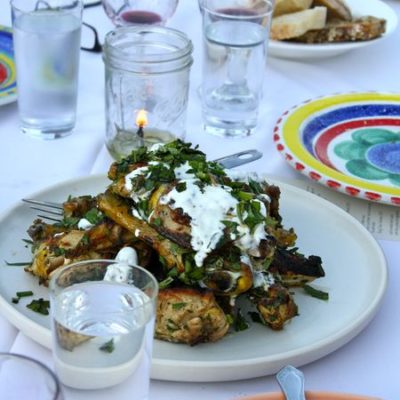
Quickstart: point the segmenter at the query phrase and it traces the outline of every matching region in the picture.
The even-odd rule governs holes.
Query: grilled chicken
[[[293,229],[284,229],[279,211],[280,191],[278,187],[249,179],[245,181],[234,181],[215,163],[206,162],[205,154],[178,140],[149,153],[145,147],[134,152],[127,158],[112,165],[108,175],[112,182],[106,191],[94,197],[85,196],[69,199],[64,204],[64,220],[62,224],[49,225],[37,219],[28,230],[33,242],[34,261],[28,270],[45,282],[57,267],[79,260],[101,258],[114,258],[122,246],[131,246],[137,250],[140,264],[154,274],[162,287],[158,300],[155,335],[158,339],[179,343],[194,344],[219,340],[229,331],[228,319],[240,313],[234,301],[236,297],[247,298],[254,304],[263,323],[275,330],[283,329],[284,325],[297,314],[297,307],[288,289],[292,286],[300,286],[324,275],[321,259],[316,256],[305,257],[294,248],[297,238]],[[91,226],[79,230],[77,223],[81,218],[95,220]],[[74,347],[75,342],[64,346]]]
[[[69,264],[73,262],[91,259],[107,259],[114,258],[118,251],[125,246],[129,246],[133,247],[137,250],[140,262],[145,268],[148,264],[151,256],[151,249],[142,242],[137,239],[134,234],[124,229],[111,220],[106,220],[99,224],[87,230],[80,230],[75,227],[71,228],[65,227],[61,228],[57,226],[53,229],[40,220],[36,220],[28,231],[34,241],[33,252],[33,262],[26,270],[39,277],[42,282],[46,283],[53,271],[61,266]],[[42,236],[46,231],[49,235],[46,237]]]
[[[216,301],[214,295],[211,291],[189,288],[168,288],[159,291],[156,322],[155,337],[162,340],[193,345],[204,342],[213,342],[218,340],[226,334],[229,328],[226,316]]]
[[[297,315],[298,309],[292,297],[287,288],[278,283],[274,283],[265,289],[262,287],[250,290],[249,297],[254,304],[256,304],[257,309],[261,317],[262,322],[274,330],[281,330],[287,322]]]

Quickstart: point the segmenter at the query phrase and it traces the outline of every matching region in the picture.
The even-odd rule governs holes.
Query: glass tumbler
[[[255,1],[241,0],[200,0],[199,5],[201,10],[203,22],[203,74],[201,91],[203,120],[206,132],[223,136],[238,137],[250,135],[253,131],[257,124],[259,106],[262,95],[264,77],[266,73],[266,67],[267,45],[272,11],[273,7],[272,0],[259,0]]]
[[[62,400],[63,396],[60,384],[56,376],[47,366],[36,360],[26,356],[18,354],[0,352],[0,396],[2,399],[13,400],[30,399],[28,400]]]
[[[193,62],[192,53],[192,43],[184,33],[173,29],[158,26],[138,27],[131,26],[119,28],[106,34],[103,56],[105,67],[106,132],[106,145],[111,155],[118,160],[128,155],[135,149],[144,145],[148,147],[158,143],[166,143],[178,138],[183,139],[185,135],[186,114],[188,99],[190,68]]]
[[[158,284],[153,275],[141,267],[111,260],[89,260],[72,264],[55,271],[50,280],[50,293],[52,324],[53,352],[57,374],[62,384],[79,389],[100,389],[118,384],[128,378],[132,379],[135,389],[130,400],[142,400],[148,398],[153,337],[154,333],[155,309],[158,292]]]
[[[53,139],[63,137],[70,134],[75,125],[78,87],[78,78],[83,2],[79,0],[11,0],[13,27],[14,55],[16,60],[18,105],[22,132],[41,139]]]

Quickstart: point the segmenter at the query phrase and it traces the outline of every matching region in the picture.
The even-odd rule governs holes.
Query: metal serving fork
[[[26,203],[31,204],[30,208],[42,212],[47,213],[47,215],[41,214],[36,215],[41,218],[47,219],[56,222],[60,222],[63,216],[63,205],[59,203],[47,201],[43,201],[34,199],[22,199],[22,201]],[[255,149],[251,149],[236,153],[220,158],[213,160],[220,164],[225,168],[228,169],[252,162],[261,158],[262,157],[262,153]]]

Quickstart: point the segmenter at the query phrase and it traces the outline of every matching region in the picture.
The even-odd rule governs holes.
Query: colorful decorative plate
[[[274,140],[277,148],[289,163],[298,171],[315,181],[353,197],[400,206],[400,94],[368,92],[366,93],[349,93],[323,97],[308,101],[285,112],[277,122],[274,131]]]
[[[13,55],[13,46],[12,33],[11,29],[0,25],[0,105],[9,103],[14,101],[17,99],[16,88],[16,74]]]

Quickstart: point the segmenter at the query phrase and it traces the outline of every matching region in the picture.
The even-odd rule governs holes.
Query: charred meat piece
[[[111,220],[105,220],[105,221],[87,230],[81,230],[73,228],[63,228],[62,232],[54,231],[44,223],[36,224],[41,227],[42,232],[49,231],[50,235],[45,239],[41,238],[40,242],[34,242],[33,251],[33,262],[26,270],[37,276],[45,283],[52,272],[56,269],[64,265],[83,260],[101,258],[109,259],[114,257],[122,247],[127,246],[133,247],[137,250],[139,259],[142,266],[146,267],[151,259],[152,251],[146,244],[138,240],[134,235]]]
[[[170,288],[159,291],[156,319],[155,337],[162,340],[179,343],[184,343],[192,345],[205,342],[213,342],[218,340],[226,334],[229,328],[226,316],[216,301],[213,292],[199,289],[187,288]]]
[[[249,298],[256,306],[263,323],[274,330],[281,330],[287,322],[297,315],[298,309],[292,297],[287,288],[278,283],[274,283],[267,288],[256,288],[249,291]]]
[[[182,256],[184,250],[180,249],[178,245],[160,235],[157,231],[144,221],[133,216],[131,212],[131,208],[125,200],[109,191],[98,196],[98,206],[100,210],[104,212],[107,216],[118,224],[134,234],[138,239],[144,241],[154,249],[165,261],[167,268],[177,268],[179,272],[183,272],[185,270],[184,263]]]
[[[91,209],[96,208],[97,202],[95,197],[91,196],[80,196],[74,197],[69,199],[63,203],[63,211],[65,217],[81,217]]]
[[[308,258],[301,254],[295,249],[290,250],[282,248],[277,248],[272,262],[268,270],[269,272],[278,274],[283,284],[289,286],[302,286],[307,283],[309,283],[318,278],[326,276],[322,266],[322,261],[320,257],[312,255],[308,257]]]

